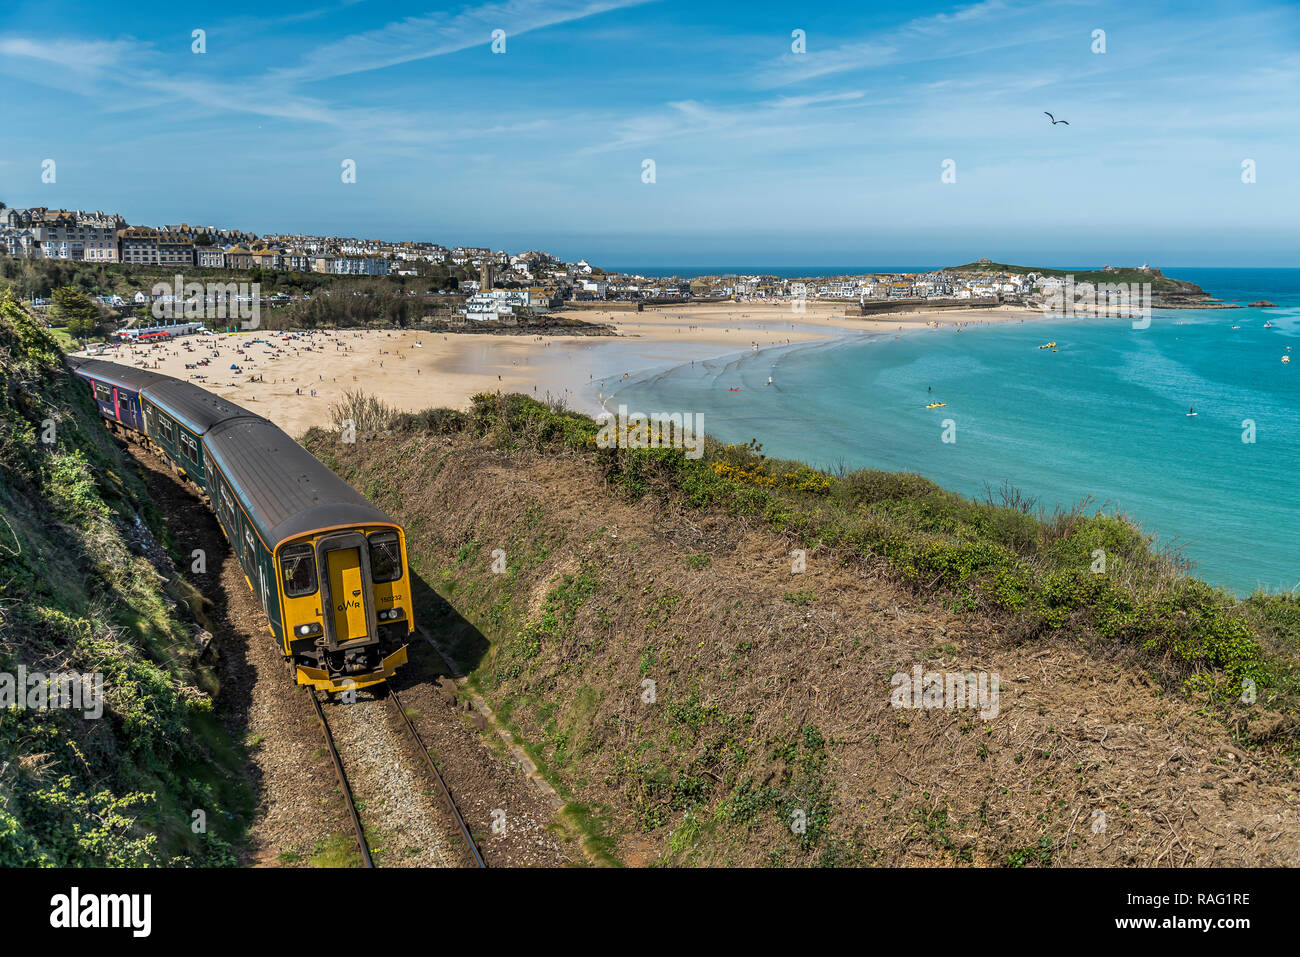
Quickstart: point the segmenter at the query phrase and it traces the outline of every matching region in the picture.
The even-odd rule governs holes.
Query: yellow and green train
[[[183,380],[106,361],[73,359],[74,373],[86,381],[109,428],[135,433],[157,449],[206,496],[281,649],[295,669],[297,682],[335,693],[385,682],[407,661],[407,644],[414,623],[404,530],[268,420]]]

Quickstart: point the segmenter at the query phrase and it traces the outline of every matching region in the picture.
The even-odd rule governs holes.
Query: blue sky
[[[1064,2],[721,4],[700,0],[520,0],[474,5],[338,0],[298,4],[9,1],[0,13],[0,198],[13,206],[104,207],[143,223],[211,223],[257,231],[302,231],[546,250],[612,265],[939,264],[978,257],[1049,264],[1300,265],[1300,5],[1249,0],[1219,3]],[[57,162],[57,183],[41,183],[41,162]],[[356,183],[340,182],[343,160],[356,161]],[[206,30],[206,54],[191,52],[194,29]],[[1241,163],[1255,160],[1257,182],[1241,183]],[[956,183],[940,181],[945,159],[956,162]],[[495,29],[506,31],[505,53],[490,49]],[[1106,53],[1091,52],[1096,29],[1105,30]],[[655,162],[656,183],[641,182],[645,159]],[[806,33],[806,53],[791,51],[796,28]],[[1070,121],[1053,128],[1043,110]]]

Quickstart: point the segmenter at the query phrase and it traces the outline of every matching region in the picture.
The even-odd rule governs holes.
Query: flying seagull
[[[1068,121],[1062,120],[1056,120],[1051,113],[1044,111],[1045,115],[1047,115],[1052,122],[1053,125],[1061,124],[1065,125],[1069,125]]]

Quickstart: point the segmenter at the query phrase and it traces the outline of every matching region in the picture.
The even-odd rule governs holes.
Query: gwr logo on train
[[[298,683],[336,692],[382,683],[405,663],[413,618],[403,529],[266,419],[182,380],[105,361],[69,358],[76,375],[87,382],[107,427],[154,447],[206,496],[285,657],[293,663]]]

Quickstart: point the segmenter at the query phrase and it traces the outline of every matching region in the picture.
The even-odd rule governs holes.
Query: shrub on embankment
[[[211,681],[198,667],[188,625],[180,617],[177,598],[194,598],[175,577],[167,583],[158,569],[172,571],[163,547],[167,532],[132,465],[104,429],[85,388],[70,375],[53,340],[7,293],[0,289],[0,682],[12,683],[22,666],[28,675],[103,675],[103,714],[97,718],[84,717],[95,708],[0,707],[0,866],[125,866],[234,863],[230,845],[249,800],[238,771],[243,761],[212,713],[212,698],[199,687]],[[195,810],[202,811],[203,828],[195,828]],[[41,698],[28,695],[21,704],[41,704]]]

